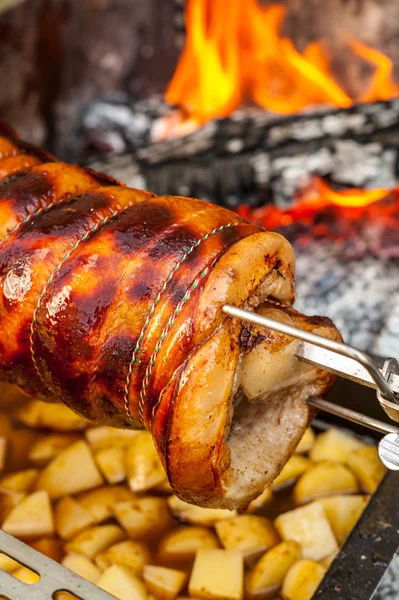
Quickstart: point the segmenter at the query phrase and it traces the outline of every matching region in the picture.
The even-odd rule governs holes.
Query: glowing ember
[[[280,32],[287,11],[282,5],[260,6],[257,0],[230,0],[227,10],[225,0],[188,0],[186,18],[187,36],[186,45],[166,93],[167,102],[180,108],[185,118],[200,125],[212,118],[227,116],[245,100],[251,99],[264,108],[282,114],[294,113],[312,105],[325,104],[348,108],[354,101],[369,102],[391,98],[399,94],[399,88],[392,80],[392,63],[385,55],[356,41],[349,41],[350,49],[363,59],[375,65],[375,71],[368,88],[361,98],[356,99],[349,97],[332,77],[327,53],[321,42],[313,42],[300,54],[291,40],[281,36]]]
[[[321,178],[314,176],[310,185],[304,188],[298,195],[295,203],[292,208],[284,210],[270,204],[257,209],[251,210],[246,206],[241,206],[238,212],[241,216],[259,224],[270,230],[275,230],[289,226],[299,221],[305,225],[313,225],[317,214],[329,209],[333,211],[347,223],[358,220],[364,217],[374,218],[376,215],[389,217],[391,213],[397,215],[399,214],[399,188],[392,190],[386,189],[362,190],[354,188],[338,191],[331,189]],[[392,201],[382,209],[379,205],[379,201],[386,199]],[[328,234],[328,227],[323,227],[323,232]]]

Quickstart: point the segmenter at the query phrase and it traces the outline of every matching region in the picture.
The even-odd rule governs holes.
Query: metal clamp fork
[[[371,387],[377,390],[377,399],[388,416],[398,424],[399,422],[399,364],[395,359],[391,358],[386,359],[381,370],[370,356],[354,347],[252,312],[226,304],[222,310],[227,315],[271,329],[302,341],[295,353],[298,359],[366,386]],[[307,403],[324,411],[386,434],[379,444],[379,453],[381,461],[390,469],[399,470],[399,431],[397,427],[321,399],[310,398]]]

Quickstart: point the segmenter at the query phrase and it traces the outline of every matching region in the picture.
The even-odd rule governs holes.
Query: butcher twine
[[[37,217],[49,211],[54,207],[66,201],[70,201],[75,198],[73,198],[66,196],[38,209],[26,217],[21,221],[14,226],[0,241],[0,248],[9,240],[12,235],[18,231],[24,226],[28,224]]]
[[[80,245],[92,235],[96,233],[100,228],[104,226],[115,217],[119,215],[132,206],[128,206],[123,208],[120,207],[109,214],[92,227],[78,240],[74,244],[67,253],[66,253],[50,276],[43,289],[39,297],[33,316],[30,329],[30,350],[32,359],[36,372],[43,383],[47,386],[47,385],[40,371],[34,346],[35,330],[38,314],[43,300],[48,289],[51,285],[63,266]]]
[[[147,329],[151,318],[154,314],[155,310],[173,277],[180,267],[198,246],[212,236],[228,228],[239,225],[239,222],[233,222],[218,227],[209,232],[191,246],[185,253],[166,278],[148,313],[133,352],[129,367],[125,388],[124,400],[125,404],[125,411],[129,419],[135,423],[130,411],[129,402],[129,392],[133,370],[135,364]],[[169,319],[155,347],[146,370],[140,393],[139,404],[139,416],[144,427],[144,405],[152,372],[155,362],[163,343],[184,305],[190,298],[193,292],[198,286],[201,280],[209,273],[217,259],[203,270],[189,287],[173,313]]]

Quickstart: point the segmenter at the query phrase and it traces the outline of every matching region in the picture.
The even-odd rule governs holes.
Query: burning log
[[[116,102],[93,106],[87,113],[83,125],[86,137],[96,149],[107,147],[122,154],[89,159],[92,165],[136,187],[145,187],[159,194],[181,194],[199,197],[234,208],[245,202],[255,207],[271,201],[280,206],[290,206],[297,191],[307,185],[312,174],[328,177],[331,182],[348,187],[353,186],[365,188],[394,187],[398,181],[399,147],[399,100],[359,105],[344,109],[327,109],[285,117],[277,117],[258,109],[243,109],[235,112],[231,117],[212,121],[189,135],[156,143],[148,143],[157,117],[165,113],[165,106],[160,100],[156,109],[153,98],[152,103],[141,102],[137,111],[135,105]],[[97,118],[92,119],[96,110]]]

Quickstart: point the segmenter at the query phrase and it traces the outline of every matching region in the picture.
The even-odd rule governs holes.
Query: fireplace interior
[[[161,194],[192,196],[225,206],[271,230],[279,231],[292,242],[297,256],[297,309],[308,314],[324,314],[333,319],[347,342],[376,357],[399,357],[399,4],[394,0],[288,0],[277,2],[258,0],[114,0],[11,0],[0,5],[0,118],[14,126],[26,140],[43,145],[61,159],[88,165],[135,187]],[[358,403],[354,385],[338,388],[337,401]],[[389,580],[380,599],[392,598]],[[329,598],[345,597],[331,594],[318,597]]]

